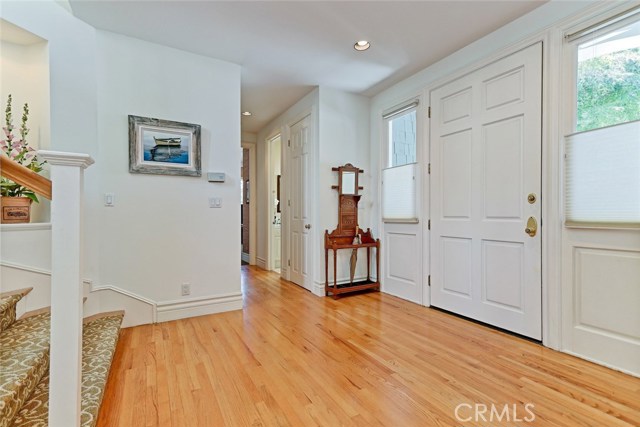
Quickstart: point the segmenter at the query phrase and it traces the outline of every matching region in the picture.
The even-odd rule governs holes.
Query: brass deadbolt
[[[527,197],[527,201],[531,204],[533,204],[535,203],[537,199],[535,194],[534,193],[530,193]]]

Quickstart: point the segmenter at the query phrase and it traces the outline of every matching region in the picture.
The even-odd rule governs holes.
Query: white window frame
[[[390,124],[393,119],[401,115],[414,111],[416,112],[416,127],[415,131],[416,139],[416,161],[413,163],[419,163],[419,154],[418,143],[419,139],[418,128],[418,117],[420,100],[416,97],[399,104],[384,111],[382,115],[383,121],[385,156],[383,165],[383,169],[393,167],[391,163],[392,161],[393,151],[392,142],[390,138]]]
[[[562,151],[566,159],[567,147],[567,137],[577,132],[577,83],[578,47],[581,41],[597,32],[608,33],[640,20],[640,6],[636,6],[613,15],[595,18],[588,23],[573,27],[565,32],[563,44],[563,69],[564,73],[563,80],[565,89],[564,116],[562,123]],[[607,222],[573,223],[567,221],[566,190],[566,178],[567,168],[565,164],[562,168],[562,205],[561,215],[563,227],[570,229],[600,229],[604,230],[637,229],[636,225],[618,225]],[[600,128],[595,128],[588,131],[606,128],[607,126]]]

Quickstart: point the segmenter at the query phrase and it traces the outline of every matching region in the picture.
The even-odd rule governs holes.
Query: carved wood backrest
[[[339,192],[338,224],[336,228],[333,232],[325,234],[325,238],[340,244],[350,244],[358,232],[359,228],[358,217],[358,204],[361,197],[358,192],[364,188],[359,185],[359,174],[364,172],[364,171],[348,163],[343,166],[331,168],[338,173],[338,185],[331,187]]]

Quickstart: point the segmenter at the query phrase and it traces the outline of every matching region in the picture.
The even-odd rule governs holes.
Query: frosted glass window
[[[382,216],[384,222],[401,222],[418,223],[416,198],[417,174],[417,166],[415,163],[396,167],[384,169],[382,172]]]
[[[619,125],[573,134],[566,137],[566,174],[565,178],[566,188],[566,225],[636,227],[640,227],[640,120]]]

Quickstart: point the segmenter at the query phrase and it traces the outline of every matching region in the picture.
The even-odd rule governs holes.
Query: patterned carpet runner
[[[49,348],[50,314],[45,310],[16,321],[16,305],[31,289],[0,295],[0,427],[44,427],[48,425]],[[86,320],[83,326],[81,427],[95,427],[110,367],[118,340],[120,327],[124,312],[113,312],[94,316]]]

